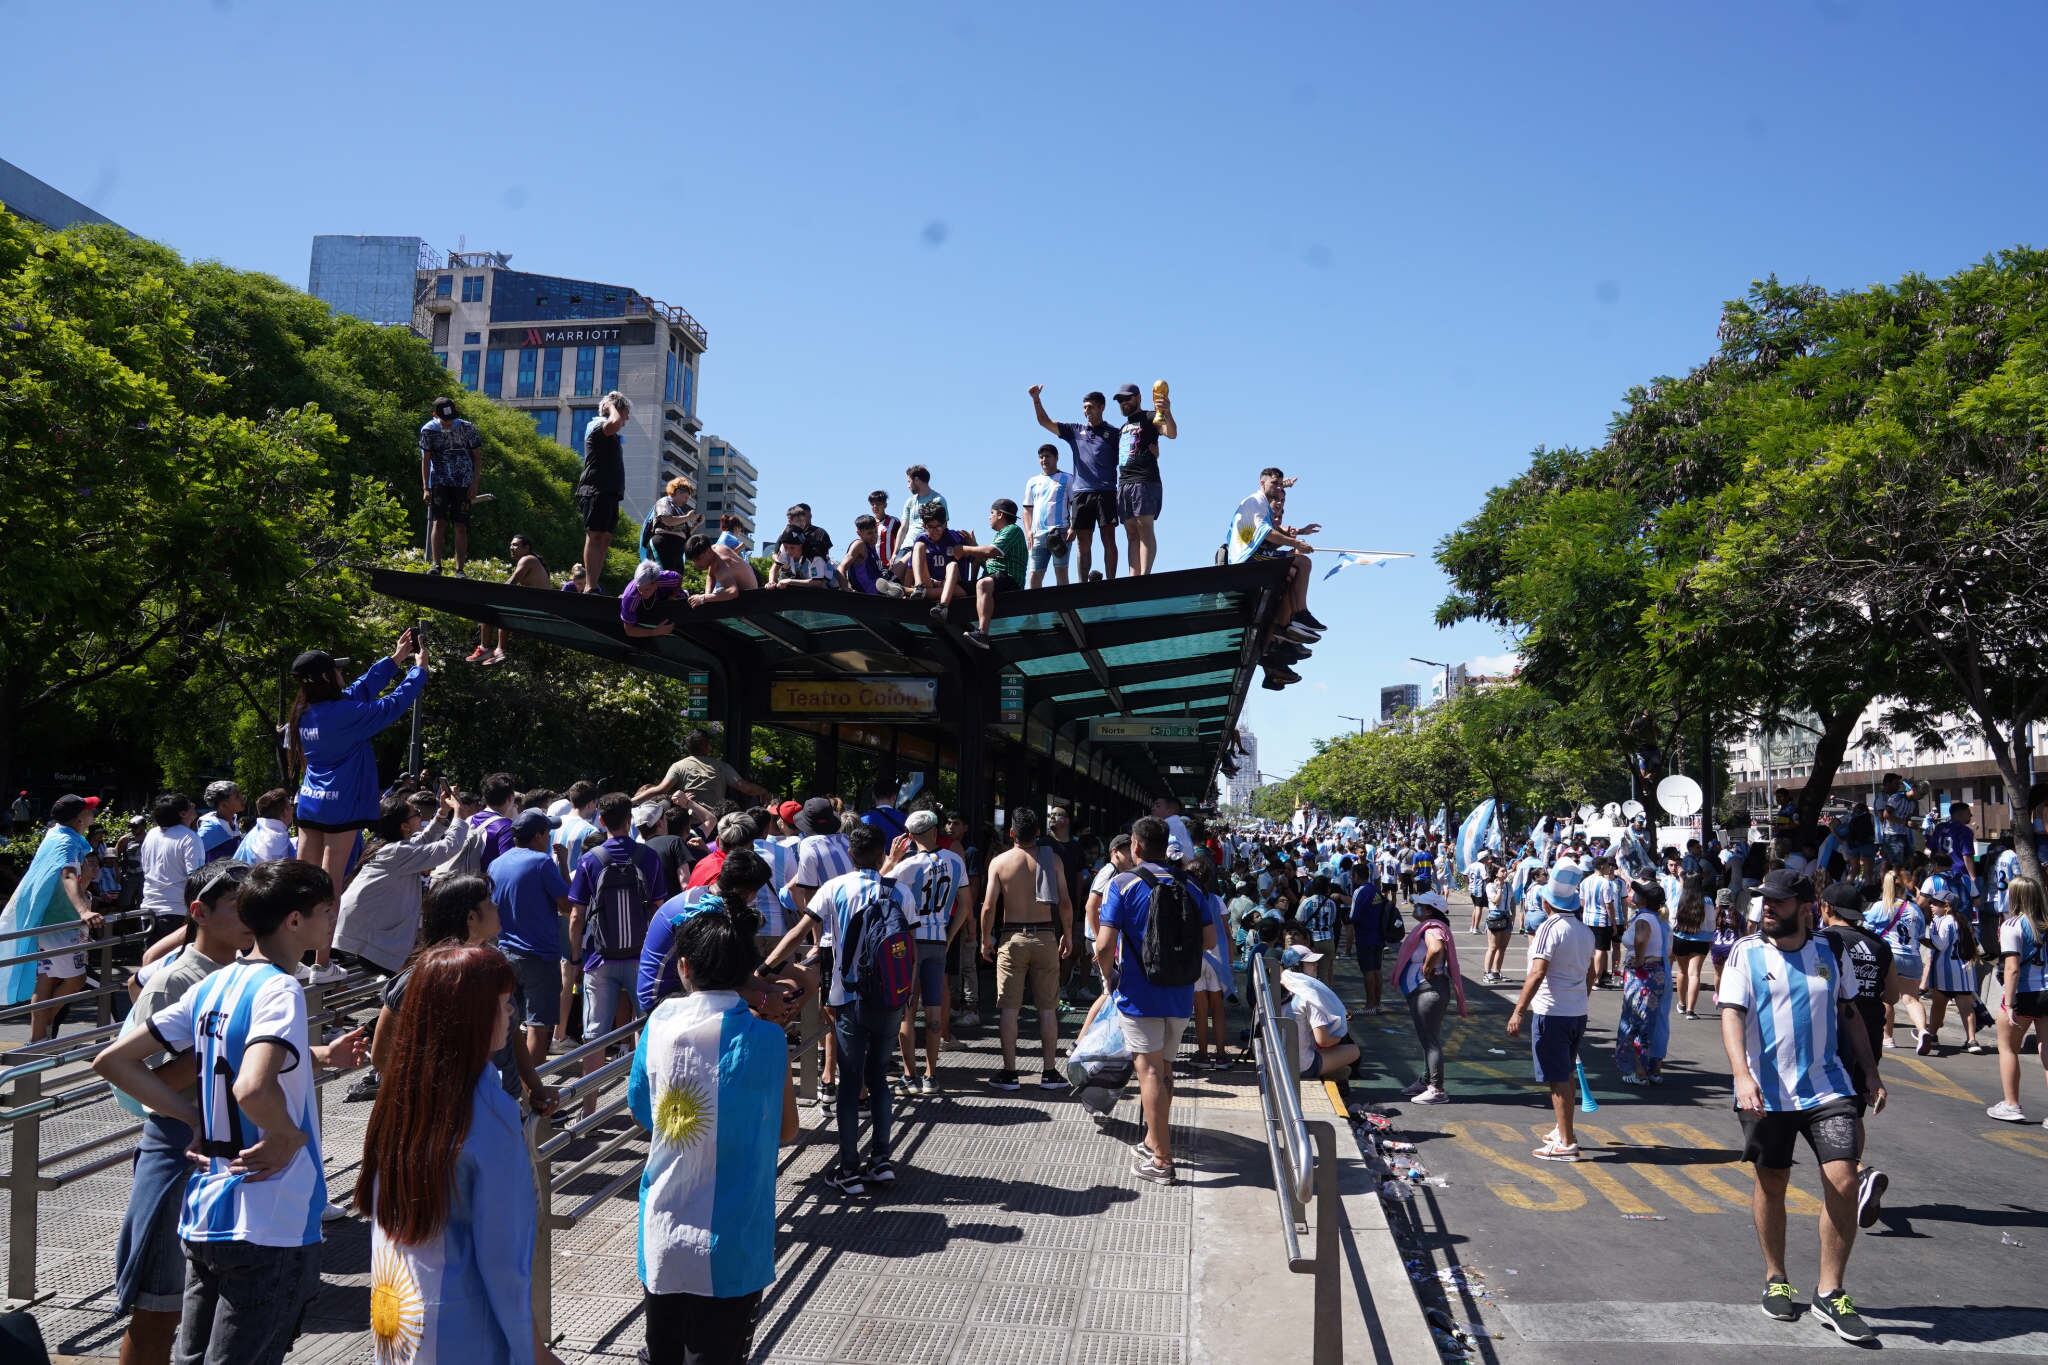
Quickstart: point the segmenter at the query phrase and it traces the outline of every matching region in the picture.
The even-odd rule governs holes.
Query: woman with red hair
[[[444,1356],[471,1365],[549,1365],[556,1359],[535,1337],[531,1291],[537,1208],[518,1104],[505,1092],[489,1059],[507,1042],[515,977],[505,957],[493,947],[455,942],[425,950],[414,962],[395,1028],[390,1057],[367,1127],[355,1207],[373,1221],[370,1322],[377,1365],[426,1365]]]

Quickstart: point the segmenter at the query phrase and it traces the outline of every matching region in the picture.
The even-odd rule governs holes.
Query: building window
[[[462,283],[461,302],[481,302],[484,296],[484,277],[480,275],[470,275],[463,278]]]
[[[705,511],[719,511],[722,507],[722,500],[718,498],[710,498],[705,501],[704,505]]]
[[[591,396],[595,391],[596,348],[587,346],[577,348],[574,390],[575,396]]]
[[[448,352],[444,350],[436,350],[433,353],[438,365],[445,369],[448,363]]]
[[[443,274],[438,276],[435,283],[435,294],[437,298],[447,299],[452,297],[453,287],[453,279],[452,275]]]
[[[461,366],[461,381],[464,387],[472,391],[478,389],[480,357],[480,352],[472,349],[463,351]]]
[[[532,415],[538,434],[552,441],[559,441],[559,409],[552,407],[532,410]]]
[[[557,347],[547,349],[544,354],[541,379],[541,396],[556,397],[560,391],[562,372],[562,349]]]
[[[666,353],[663,401],[667,403],[676,402],[678,394],[677,363],[675,354],[672,350]]]
[[[535,396],[538,352],[535,348],[525,348],[520,351],[517,371],[516,396],[522,398],[530,398]]]
[[[682,377],[682,395],[681,400],[684,411],[691,416],[695,416],[695,371],[693,366],[685,366]]]
[[[572,449],[580,449],[587,427],[597,418],[598,409],[594,407],[572,407],[570,414],[570,428],[565,443]]]
[[[466,331],[464,334],[464,345],[477,346],[482,344],[481,332],[477,331]]]
[[[607,392],[617,390],[619,382],[621,348],[615,345],[603,347],[603,371],[601,385],[602,389]]]
[[[497,397],[502,396],[504,365],[504,350],[497,348],[492,348],[486,352],[483,390],[488,396]]]

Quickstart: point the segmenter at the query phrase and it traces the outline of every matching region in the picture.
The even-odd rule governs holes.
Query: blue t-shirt
[[[1378,906],[1378,886],[1369,880],[1360,884],[1352,896],[1351,917],[1356,947],[1376,947],[1382,944],[1382,927],[1383,917]]]
[[[557,901],[569,896],[569,887],[548,851],[516,848],[492,861],[487,868],[501,920],[499,943],[504,950],[533,956],[558,957],[562,946]]]
[[[1140,954],[1150,909],[1152,891],[1136,873],[1125,873],[1112,880],[1101,907],[1100,922],[1119,931],[1119,974],[1114,1003],[1121,1013],[1136,1018],[1186,1018],[1192,1015],[1194,986],[1156,986],[1144,978],[1140,964]],[[1200,899],[1207,921],[1223,935],[1221,902],[1182,882],[1188,893]],[[1144,864],[1157,877],[1174,875],[1160,864]]]
[[[1076,423],[1062,422],[1057,424],[1057,434],[1072,453],[1074,469],[1073,492],[1112,491],[1117,485],[1118,429],[1102,421],[1091,427]]]

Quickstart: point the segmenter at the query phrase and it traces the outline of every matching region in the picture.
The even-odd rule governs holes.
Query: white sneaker
[[[2002,1122],[2021,1123],[2028,1121],[2020,1106],[2002,1100],[1987,1108],[1986,1113],[1988,1117]]]
[[[1883,1050],[1895,1050],[1897,1045],[1894,1039],[1888,1034],[1883,1039],[1882,1044]]]
[[[312,969],[310,976],[305,979],[313,984],[333,984],[346,978],[349,974],[347,970],[338,964],[330,963],[326,968],[316,967]]]
[[[1415,1096],[1412,1102],[1419,1104],[1439,1104],[1448,1103],[1449,1097],[1446,1092],[1432,1086],[1424,1089]]]
[[[321,1222],[328,1223],[348,1219],[351,1215],[349,1210],[332,1202],[328,1202],[321,1214]]]

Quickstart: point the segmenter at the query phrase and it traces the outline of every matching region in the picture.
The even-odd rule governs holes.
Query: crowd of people
[[[1080,421],[1057,421],[1045,410],[1041,385],[1029,388],[1035,420],[1058,441],[1039,445],[1019,499],[996,497],[985,514],[986,531],[952,520],[949,504],[922,463],[909,466],[899,515],[885,489],[872,490],[842,551],[806,502],[789,506],[784,528],[758,548],[769,563],[764,583],[740,519],[727,512],[714,529],[694,507],[695,487],[686,476],[669,479],[641,525],[637,565],[619,597],[622,629],[636,639],[672,633],[676,613],[757,590],[838,591],[926,602],[933,618],[976,648],[987,649],[998,598],[1045,585],[1095,581],[1153,573],[1157,560],[1156,526],[1165,502],[1160,442],[1180,435],[1165,380],[1152,386],[1150,409],[1136,384],[1115,390],[1116,422],[1104,418],[1111,400],[1096,390],[1082,396]],[[1305,660],[1326,628],[1307,608],[1314,524],[1290,525],[1285,500],[1295,480],[1269,466],[1235,512],[1222,554],[1232,561],[1280,558],[1288,561],[1287,589],[1263,633],[1264,686],[1275,691],[1300,680],[1292,666]],[[456,574],[466,574],[469,512],[480,494],[484,447],[479,431],[443,396],[419,431],[422,499],[428,509],[428,571],[440,574],[450,545]],[[603,568],[626,492],[622,433],[632,410],[630,400],[616,391],[606,394],[583,435],[583,461],[573,495],[584,530],[583,556],[559,586],[566,591],[603,592]],[[556,586],[547,567],[522,535],[509,544],[510,584],[538,589]],[[466,661],[486,666],[505,663],[505,632],[485,625]],[[706,591],[686,594],[681,573],[687,564],[705,573]],[[1061,467],[1063,445],[1073,468]]]

